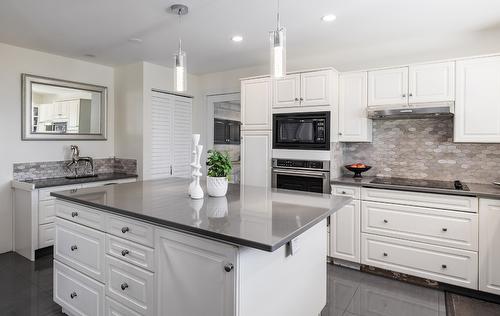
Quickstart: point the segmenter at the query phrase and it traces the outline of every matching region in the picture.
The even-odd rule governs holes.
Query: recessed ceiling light
[[[243,39],[243,37],[239,35],[236,35],[232,37],[232,41],[235,42],[241,42]]]
[[[327,14],[329,15],[326,15],[322,17],[322,21],[327,22],[331,22],[335,20],[336,20],[336,16],[332,14]]]
[[[141,43],[144,41],[140,38],[131,38],[127,41],[131,42],[136,43]]]

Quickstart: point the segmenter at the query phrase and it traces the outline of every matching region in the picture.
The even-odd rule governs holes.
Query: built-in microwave
[[[316,150],[330,150],[330,111],[326,112],[317,112],[297,113],[273,114],[273,149],[293,149]]]

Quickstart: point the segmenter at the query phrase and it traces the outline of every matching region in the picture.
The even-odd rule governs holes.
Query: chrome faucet
[[[71,161],[66,165],[69,170],[72,166],[75,174],[75,177],[78,177],[78,166],[80,161],[84,161],[86,164],[90,164],[91,170],[91,175],[93,176],[95,175],[94,164],[93,158],[89,157],[80,157],[80,153],[79,148],[77,145],[71,145],[70,150],[71,148]]]

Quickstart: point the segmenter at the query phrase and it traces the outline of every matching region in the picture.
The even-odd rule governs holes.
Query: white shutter
[[[173,142],[173,176],[180,177],[189,178],[191,173],[190,163],[192,148],[191,150],[192,120],[192,99],[190,98],[176,96],[174,100]]]
[[[172,176],[181,177],[190,177],[191,143],[191,135],[192,99],[159,92],[153,91],[152,96],[151,124],[152,131],[151,135],[152,139],[151,158],[151,178],[154,179],[164,178]]]
[[[151,125],[152,131],[151,135],[152,139],[151,156],[151,178],[154,179],[163,178],[171,176],[171,169],[172,161],[171,157],[172,147],[172,134],[173,108],[174,100],[172,95],[161,93],[153,92],[151,113],[152,117],[152,123]]]

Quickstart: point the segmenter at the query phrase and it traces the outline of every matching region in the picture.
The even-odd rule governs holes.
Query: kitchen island
[[[54,299],[67,314],[106,315],[237,315],[242,316],[263,315],[318,315],[326,303],[327,217],[350,202],[350,198],[334,197],[330,195],[235,185],[230,185],[226,197],[218,198],[206,197],[202,200],[192,200],[187,195],[188,179],[167,179],[51,193],[56,197],[56,232],[54,254]]]

